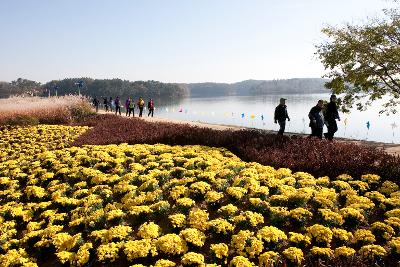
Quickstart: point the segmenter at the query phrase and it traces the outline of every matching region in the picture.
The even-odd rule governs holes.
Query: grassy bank
[[[82,121],[88,116],[93,114],[91,106],[87,98],[76,96],[63,96],[61,97],[52,97],[48,98],[32,97],[13,97],[4,99],[0,99],[0,125],[33,125],[41,123],[42,124],[67,124],[78,121]]]

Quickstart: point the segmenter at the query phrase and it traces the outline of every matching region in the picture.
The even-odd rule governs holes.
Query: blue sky
[[[320,30],[324,25],[340,25],[346,22],[360,23],[367,18],[381,15],[381,9],[391,4],[384,0],[166,0],[35,0],[0,0],[0,80],[9,81],[22,77],[43,82],[70,77],[117,78],[132,80],[157,80],[165,82],[233,82],[249,79],[265,79],[307,77],[320,77],[325,71],[314,55],[314,45],[322,41]]]

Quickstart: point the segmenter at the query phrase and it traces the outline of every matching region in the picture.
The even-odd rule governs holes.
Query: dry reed
[[[31,122],[55,124],[64,123],[69,123],[80,120],[92,113],[92,109],[88,99],[80,96],[69,95],[67,96],[43,98],[39,97],[12,97],[5,99],[0,99],[0,124],[33,124]]]

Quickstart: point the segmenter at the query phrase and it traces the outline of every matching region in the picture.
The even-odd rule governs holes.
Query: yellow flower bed
[[[285,167],[277,170],[269,166],[244,162],[227,150],[200,146],[136,145],[121,145],[70,147],[71,142],[89,127],[43,126],[1,129],[0,151],[0,266],[38,266],[55,257],[54,265],[68,264],[74,266],[128,263],[132,266],[247,266],[301,265],[307,264],[307,260],[325,262],[358,258],[371,263],[390,257],[400,257],[400,195],[399,186],[376,175],[368,174],[358,177],[345,176],[316,178],[305,172],[294,173]],[[44,258],[38,255],[49,255]]]

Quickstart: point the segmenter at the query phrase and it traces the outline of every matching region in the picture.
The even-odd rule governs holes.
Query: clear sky
[[[233,82],[249,79],[265,79],[307,77],[320,77],[325,71],[314,55],[314,45],[323,39],[320,29],[326,24],[339,25],[345,22],[358,22],[380,14],[381,9],[390,4],[384,0],[113,0],[0,0],[0,80],[9,81],[21,77],[42,82],[69,77],[118,78],[133,80],[157,80],[165,82]]]

